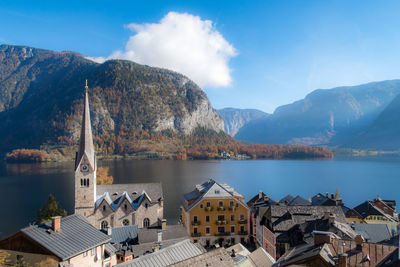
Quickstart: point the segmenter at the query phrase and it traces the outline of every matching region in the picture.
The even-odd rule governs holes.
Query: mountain
[[[60,139],[76,139],[79,135],[85,78],[89,81],[93,131],[98,136],[107,135],[118,135],[123,131],[134,129],[154,131],[173,130],[179,133],[188,134],[199,126],[218,131],[223,130],[223,121],[213,108],[204,92],[194,83],[185,76],[172,71],[140,65],[129,61],[111,60],[101,64],[95,63],[74,52],[56,52],[28,47],[1,45],[0,53],[0,126],[8,131],[0,131],[1,149],[36,146],[49,142],[56,142]]]
[[[344,146],[355,148],[365,149],[382,150],[400,150],[400,95],[398,95],[379,115],[366,130],[362,132],[350,141]]]
[[[389,81],[376,82],[355,86],[340,87],[327,90],[318,89],[310,93],[303,99],[288,105],[278,107],[273,114],[264,119],[252,122],[240,129],[235,136],[238,140],[260,143],[270,143],[318,145],[341,146],[365,130],[400,92],[400,80],[391,80]]]
[[[255,109],[246,109],[228,108],[218,109],[217,111],[224,121],[224,128],[225,132],[234,137],[242,127],[249,123],[249,122],[268,117],[269,114],[259,110]]]
[[[281,146],[257,145],[247,146],[225,133],[223,120],[212,107],[205,93],[193,82],[181,74],[164,69],[150,67],[123,60],[109,60],[102,64],[95,63],[74,52],[58,52],[21,46],[0,45],[0,130],[0,154],[7,153],[6,158],[14,162],[33,162],[60,159],[72,159],[78,141],[81,125],[85,79],[88,79],[91,119],[97,156],[130,156],[138,158],[172,158],[176,159],[221,158],[228,154],[240,158],[311,158],[332,157],[330,150],[301,146]]]

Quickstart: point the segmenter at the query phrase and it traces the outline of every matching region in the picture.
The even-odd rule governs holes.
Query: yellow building
[[[249,208],[244,202],[244,197],[238,193],[234,191],[234,189],[228,185],[223,183],[218,183],[212,179],[200,185],[196,185],[196,188],[192,192],[185,194],[181,208],[181,219],[188,233],[194,242],[198,242],[205,247],[218,243],[221,245],[229,245],[248,242],[249,216]]]

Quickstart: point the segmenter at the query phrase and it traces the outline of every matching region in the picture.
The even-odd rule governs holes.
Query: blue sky
[[[330,88],[343,85],[354,85],[374,81],[400,78],[400,19],[400,1],[394,1],[266,1],[188,1],[13,1],[1,0],[0,5],[0,43],[24,45],[60,51],[69,50],[93,57],[109,57],[114,51],[121,51],[126,54],[128,39],[136,34],[128,25],[132,23],[139,25],[153,24],[157,26],[171,12],[178,14],[187,14],[203,22],[207,20],[212,22],[211,34],[216,32],[222,36],[226,47],[235,49],[225,55],[219,55],[220,66],[210,66],[210,70],[219,69],[225,62],[229,70],[229,82],[209,84],[206,80],[203,87],[215,108],[219,108],[231,106],[241,108],[255,108],[270,112],[280,105],[287,104],[302,98],[316,88]],[[203,64],[213,64],[213,57]],[[140,57],[145,64],[149,56]]]

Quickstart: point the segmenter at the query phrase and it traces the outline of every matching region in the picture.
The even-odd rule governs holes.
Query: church
[[[160,226],[163,218],[163,196],[161,183],[136,183],[126,184],[96,185],[96,179],[97,161],[93,141],[90,116],[87,81],[86,81],[83,113],[79,147],[75,161],[75,213],[81,215],[85,218],[95,227],[99,229],[106,229],[110,227],[117,227],[137,224],[139,228],[144,228]]]

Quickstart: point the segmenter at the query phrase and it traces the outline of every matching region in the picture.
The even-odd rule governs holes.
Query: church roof
[[[97,198],[95,204],[95,210],[101,204],[104,199],[110,205],[114,211],[117,209],[124,199],[127,199],[130,204],[136,209],[139,207],[145,197],[152,203],[157,203],[163,199],[163,195],[161,183],[133,183],[131,184],[123,184],[101,185],[97,185],[96,189],[97,193]]]
[[[80,139],[79,149],[75,163],[75,171],[85,154],[86,155],[90,165],[94,170],[96,162],[95,157],[95,152],[93,144],[93,140],[91,127],[90,112],[88,94],[87,90],[88,88],[86,83],[85,91],[84,108],[82,118],[81,132]]]

